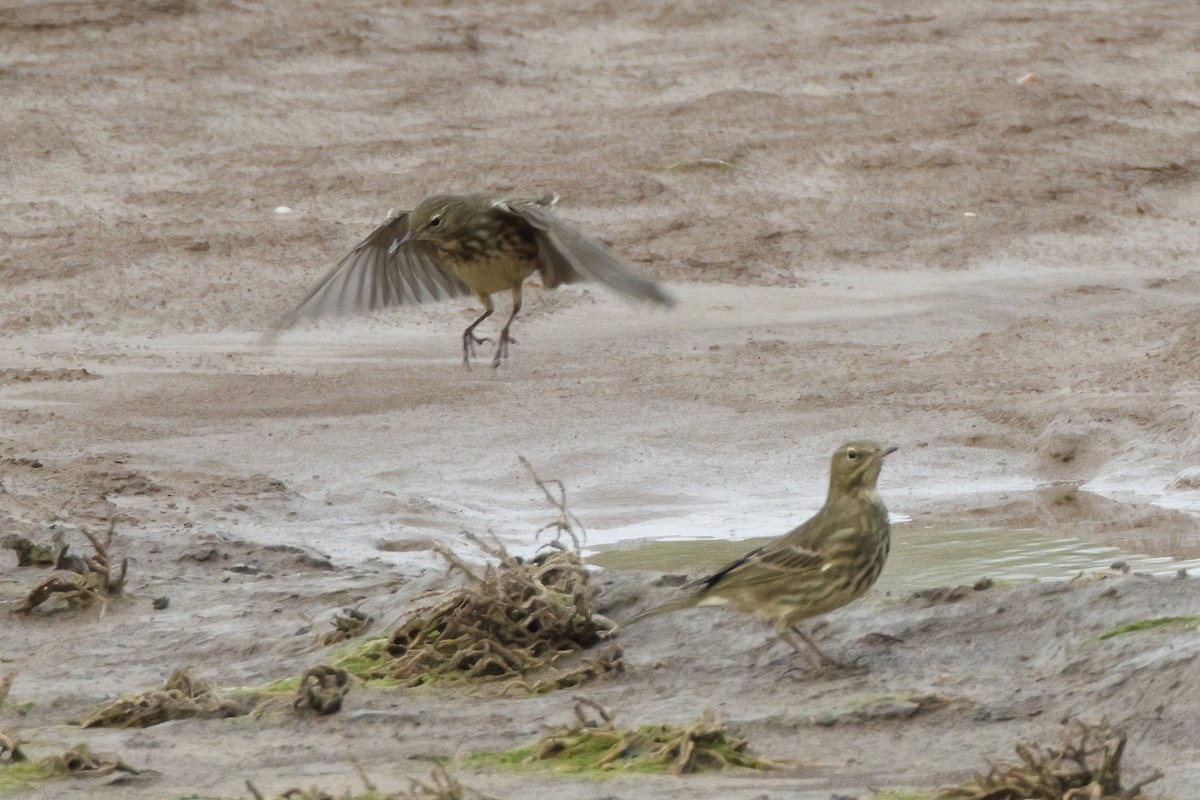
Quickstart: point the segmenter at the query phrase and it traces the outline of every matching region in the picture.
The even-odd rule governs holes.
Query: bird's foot
[[[793,626],[790,630],[780,632],[779,638],[789,644],[795,652],[805,658],[811,670],[818,671],[825,669],[843,670],[847,668],[845,664],[834,659],[828,655],[817,645],[813,639],[798,628]],[[807,647],[801,647],[795,637],[799,637]]]
[[[851,663],[828,659],[827,663],[823,661],[808,660],[802,665],[794,665],[785,670],[781,677],[801,680],[819,676],[824,677],[843,677],[866,674],[869,670],[865,661],[861,659]]]
[[[492,368],[498,368],[503,360],[506,360],[508,356],[508,343],[516,341],[509,336],[506,328],[501,334],[492,363]]]
[[[477,337],[469,331],[464,333],[463,338],[463,362],[465,366],[470,366],[470,361],[475,355],[475,346],[480,344],[489,343],[493,340],[487,337]]]

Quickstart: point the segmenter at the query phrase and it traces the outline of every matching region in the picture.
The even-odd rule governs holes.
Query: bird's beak
[[[389,256],[394,254],[409,241],[411,240],[412,236],[411,231],[407,231],[401,239],[395,241],[389,246],[388,251]]]
[[[881,452],[879,458],[883,459],[882,458],[895,452],[899,449],[898,446],[891,446]]]

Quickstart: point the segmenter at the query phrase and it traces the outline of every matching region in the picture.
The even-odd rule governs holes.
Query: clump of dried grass
[[[936,800],[1136,800],[1143,797],[1140,789],[1163,776],[1158,771],[1128,789],[1121,787],[1121,762],[1127,739],[1126,734],[1115,732],[1105,719],[1095,724],[1078,721],[1064,728],[1058,748],[1048,747],[1035,743],[1020,743],[1014,748],[1021,762],[992,765],[987,774],[979,773],[962,785],[940,789]]]
[[[248,703],[223,697],[215,685],[192,676],[186,667],[175,670],[161,688],[152,690],[127,698],[120,698],[79,723],[81,728],[100,727],[129,728],[147,727],[171,720],[195,718],[222,718],[245,715],[249,712]]]
[[[613,623],[595,612],[596,589],[578,552],[556,544],[529,560],[511,556],[498,541],[486,542],[468,533],[470,539],[496,561],[478,575],[447,550],[440,553],[468,578],[468,584],[431,609],[420,610],[390,633],[385,646],[386,660],[362,674],[367,678],[389,678],[408,686],[449,679],[485,681],[516,680],[531,689],[543,690],[620,670],[621,660],[619,648],[587,661],[567,675],[560,675],[527,683],[524,678],[551,668],[569,656],[606,640]]]
[[[464,531],[468,539],[493,560],[480,575],[450,551],[439,547],[439,554],[467,578],[467,584],[434,607],[420,610],[392,631],[383,649],[384,660],[358,673],[363,677],[391,679],[408,686],[443,680],[510,681],[510,685],[537,692],[572,686],[622,670],[622,651],[614,644],[592,658],[574,658],[571,668],[562,668],[569,658],[608,639],[614,623],[595,612],[597,590],[579,551],[584,529],[566,508],[566,491],[558,481],[541,481],[522,457],[537,485],[559,512],[557,519],[537,532],[553,529],[556,539],[530,560],[512,556],[495,537],[485,540]]]

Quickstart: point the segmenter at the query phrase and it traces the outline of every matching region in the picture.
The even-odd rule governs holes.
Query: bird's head
[[[842,445],[833,454],[831,466],[830,492],[840,494],[859,488],[874,489],[880,474],[883,458],[899,449],[893,446],[885,448],[876,443],[868,441],[853,441]]]
[[[435,244],[451,241],[460,236],[474,225],[480,211],[470,197],[448,195],[437,195],[425,199],[408,215],[408,239],[428,241]]]

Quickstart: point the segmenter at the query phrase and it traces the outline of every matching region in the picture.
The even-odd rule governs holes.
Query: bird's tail
[[[698,598],[689,597],[660,605],[638,614],[627,620],[621,626],[626,627],[649,617],[656,616],[660,614],[685,609],[697,605]]]

